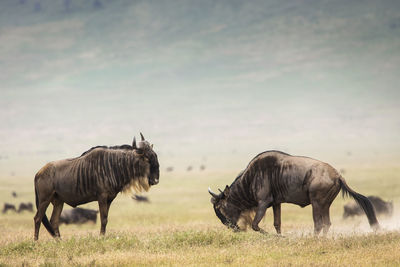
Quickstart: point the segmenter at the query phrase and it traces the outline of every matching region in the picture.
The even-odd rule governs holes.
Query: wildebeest
[[[209,192],[212,196],[211,200],[216,214],[223,224],[235,230],[240,230],[238,223],[251,224],[252,230],[264,232],[258,225],[265,214],[268,207],[273,207],[274,225],[278,235],[281,231],[281,203],[292,203],[304,207],[311,204],[312,208],[315,236],[323,229],[324,236],[328,231],[331,224],[329,213],[329,207],[341,189],[343,194],[352,196],[362,208],[366,214],[371,227],[378,230],[379,226],[372,204],[366,197],[352,190],[347,184],[344,178],[332,167],[328,164],[308,157],[294,156],[278,151],[267,151],[261,153],[251,160],[246,169],[241,172],[230,186],[227,185],[224,191],[220,190],[220,194],[213,193],[209,187]]]
[[[59,221],[60,224],[64,223],[67,224],[81,224],[92,221],[95,225],[96,224],[98,211],[96,210],[80,208],[77,208],[79,207],[71,209],[62,211]]]
[[[8,203],[4,203],[4,206],[2,212],[4,214],[9,210],[15,211],[16,213],[16,209],[15,205]]]
[[[393,210],[393,202],[387,202],[376,196],[368,196],[367,198],[369,199],[373,206],[376,213],[376,214],[381,215],[392,216]],[[351,203],[347,203],[344,207],[343,219],[345,219],[352,216],[361,215],[363,212],[360,206],[355,202],[349,202]]]
[[[148,198],[149,197],[144,196],[141,196],[136,194],[131,197],[131,198],[136,201],[139,202],[144,202],[148,203],[150,202]]]
[[[26,202],[28,203],[20,203],[18,210],[18,214],[19,213],[25,210],[31,212],[33,212],[33,204],[30,202]]]
[[[63,206],[64,202],[73,207],[93,201],[98,201],[100,214],[101,226],[100,234],[105,235],[109,208],[117,193],[133,189],[136,191],[148,191],[150,186],[158,184],[159,180],[159,164],[157,155],[153,150],[153,146],[145,140],[141,133],[141,141],[137,145],[134,137],[132,146],[126,145],[110,147],[101,146],[94,147],[87,151],[77,158],[67,159],[51,162],[45,165],[36,175],[34,179],[37,211],[34,219],[35,226],[34,239],[38,239],[40,224],[42,222],[50,234],[54,237],[60,237],[59,228],[59,219]],[[45,212],[50,203],[54,204],[51,218],[49,222]]]
[[[15,199],[17,197],[17,193],[14,191],[12,191],[12,195]]]

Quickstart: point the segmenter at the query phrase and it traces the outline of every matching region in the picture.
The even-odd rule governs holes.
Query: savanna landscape
[[[291,1],[269,0],[173,0],[0,0],[0,210],[8,203],[17,207],[22,203],[33,203],[33,211],[0,213],[0,266],[400,266],[400,0],[301,0]],[[282,235],[277,235],[273,223],[273,211],[269,207],[259,226],[268,233],[264,234],[251,230],[235,232],[223,225],[214,210],[208,188],[218,193],[231,183],[257,153],[276,149],[286,153],[314,158],[330,164],[344,177],[350,188],[365,196],[377,196],[394,204],[392,217],[378,215],[381,230],[372,230],[365,215],[343,219],[344,205],[353,200],[338,195],[330,208],[331,226],[327,235],[314,236],[312,206],[301,207],[291,204],[282,204]],[[77,157],[92,147],[131,144],[135,136],[138,141],[142,132],[157,154],[160,167],[159,183],[138,195],[148,198],[149,202],[133,200],[132,193],[119,193],[109,209],[106,235],[100,236],[100,213],[96,223],[60,225],[61,239],[54,239],[41,224],[38,242],[34,240],[35,193],[34,176],[47,162]],[[79,191],[90,191],[87,187],[96,177],[89,174]],[[79,206],[98,211],[97,201]],[[93,170],[102,169],[103,165],[92,162],[88,165]],[[75,166],[82,178],[88,169]],[[292,183],[293,192],[302,187]],[[51,204],[46,213],[50,219]],[[64,203],[64,210],[72,208]],[[51,183],[42,182],[42,188]]]
[[[20,214],[11,211],[0,215],[0,263],[4,266],[119,266],[181,266],[185,265],[198,266],[221,266],[225,265],[270,266],[399,266],[400,229],[398,209],[400,192],[398,169],[353,168],[346,171],[347,182],[351,187],[365,195],[377,195],[385,199],[394,201],[394,214],[392,218],[378,217],[383,230],[374,233],[369,226],[365,215],[343,221],[343,204],[351,200],[338,195],[331,208],[332,225],[327,237],[313,237],[313,225],[310,206],[303,208],[289,204],[282,204],[282,235],[277,235],[272,222],[272,212],[269,208],[260,226],[268,232],[265,236],[249,229],[245,232],[236,233],[222,225],[213,211],[207,187],[221,188],[226,184],[230,184],[236,176],[234,172],[220,172],[200,171],[173,173],[175,172],[161,172],[160,183],[143,195],[149,197],[149,203],[134,202],[129,194],[120,194],[111,206],[107,232],[104,237],[99,235],[100,224],[60,225],[61,240],[54,240],[42,225],[38,242],[33,242],[33,213],[26,211]],[[21,178],[2,182],[1,191],[1,203],[7,202],[16,204],[34,200],[33,179]],[[98,209],[96,202],[83,206],[89,208]],[[17,199],[11,196],[12,191],[17,191]],[[71,208],[65,205],[64,209]]]

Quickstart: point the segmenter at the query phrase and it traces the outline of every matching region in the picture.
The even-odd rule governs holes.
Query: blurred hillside
[[[0,6],[0,177],[31,176],[47,161],[77,156],[93,146],[129,143],[141,131],[155,146],[162,168],[174,166],[176,171],[185,171],[190,164],[197,169],[203,164],[207,170],[241,170],[253,156],[264,150],[279,149],[297,155],[306,155],[326,161],[339,168],[349,165],[372,166],[398,165],[400,142],[400,112],[398,102],[400,94],[400,2],[396,1],[233,1],[146,1],[111,0],[76,1],[72,0],[3,0]]]

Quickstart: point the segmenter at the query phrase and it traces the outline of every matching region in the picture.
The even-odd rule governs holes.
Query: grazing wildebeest
[[[241,172],[230,186],[227,185],[224,191],[220,190],[220,194],[213,193],[209,187],[209,192],[212,196],[211,200],[216,214],[223,224],[235,230],[240,230],[238,223],[251,224],[252,230],[264,232],[258,225],[265,214],[268,207],[273,206],[274,226],[279,235],[281,231],[281,203],[292,203],[304,207],[311,203],[314,223],[314,234],[318,235],[322,228],[325,235],[331,224],[329,214],[330,205],[340,191],[353,197],[363,209],[367,216],[370,224],[374,229],[378,229],[379,225],[372,205],[366,197],[353,191],[346,183],[345,179],[332,167],[328,164],[308,157],[293,156],[279,151],[266,151],[256,156],[248,165],[245,170]]]
[[[28,203],[20,203],[18,210],[18,214],[19,213],[25,210],[31,212],[33,212],[33,204],[30,202],[26,202]]]
[[[92,221],[95,225],[96,224],[98,211],[96,210],[80,208],[77,208],[79,207],[71,209],[62,211],[59,221],[60,224],[64,223],[67,224],[81,224]]]
[[[136,194],[130,197],[132,198],[132,199],[138,202],[144,202],[148,203],[150,202],[148,198],[149,197],[143,196],[141,196]]]
[[[387,202],[376,196],[368,196],[367,198],[369,199],[372,204],[377,215],[381,215],[392,216],[393,210],[393,202]],[[355,202],[349,202],[351,203],[347,203],[344,207],[343,219],[354,216],[363,214],[363,211],[359,205]]]
[[[16,212],[16,208],[15,205],[8,203],[4,203],[4,206],[2,212],[4,215],[8,210],[12,210]]]
[[[107,220],[109,208],[112,202],[118,193],[132,189],[139,192],[143,190],[148,191],[150,186],[158,184],[159,180],[159,164],[157,156],[149,142],[147,142],[141,133],[141,141],[137,145],[134,137],[132,146],[126,145],[110,147],[102,146],[94,147],[87,151],[77,158],[67,159],[51,162],[45,165],[35,176],[35,188],[37,212],[34,218],[35,227],[34,240],[38,240],[39,229],[42,221],[46,228],[53,237],[60,237],[58,226],[64,202],[73,207],[93,201],[98,201],[100,214],[101,226],[100,234],[104,235],[106,231]],[[50,203],[54,204],[51,218],[49,222],[45,212]]]

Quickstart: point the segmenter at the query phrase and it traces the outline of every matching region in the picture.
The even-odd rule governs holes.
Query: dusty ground
[[[312,234],[313,226],[310,207],[303,208],[285,203],[282,209],[282,236],[277,236],[272,225],[272,211],[268,210],[266,216],[261,225],[270,234],[262,235],[251,231],[240,233],[234,233],[223,226],[214,214],[207,191],[208,185],[215,190],[233,182],[236,172],[228,173],[195,172],[185,173],[162,173],[160,184],[152,188],[146,195],[151,200],[148,204],[134,202],[129,195],[119,195],[111,207],[109,218],[108,231],[105,237],[99,237],[100,224],[64,225],[60,228],[62,241],[53,240],[42,225],[38,243],[33,241],[33,214],[28,212],[0,214],[0,265],[31,265],[35,266],[70,265],[188,265],[196,266],[215,265],[248,265],[252,266],[289,265],[312,265],[316,266],[349,265],[363,266],[372,265],[400,266],[400,218],[399,213],[400,179],[397,169],[354,169],[348,169],[345,176],[349,185],[355,190],[365,195],[377,195],[387,200],[394,200],[395,214],[392,218],[379,218],[383,230],[374,234],[369,227],[365,216],[344,221],[342,220],[343,204],[350,200],[344,199],[339,195],[331,207],[332,226],[327,238],[315,238]],[[2,179],[0,187],[0,206],[6,201],[17,205],[21,202],[33,201],[33,178]],[[83,206],[97,209],[96,202]],[[12,191],[17,191],[18,198],[11,197]]]

